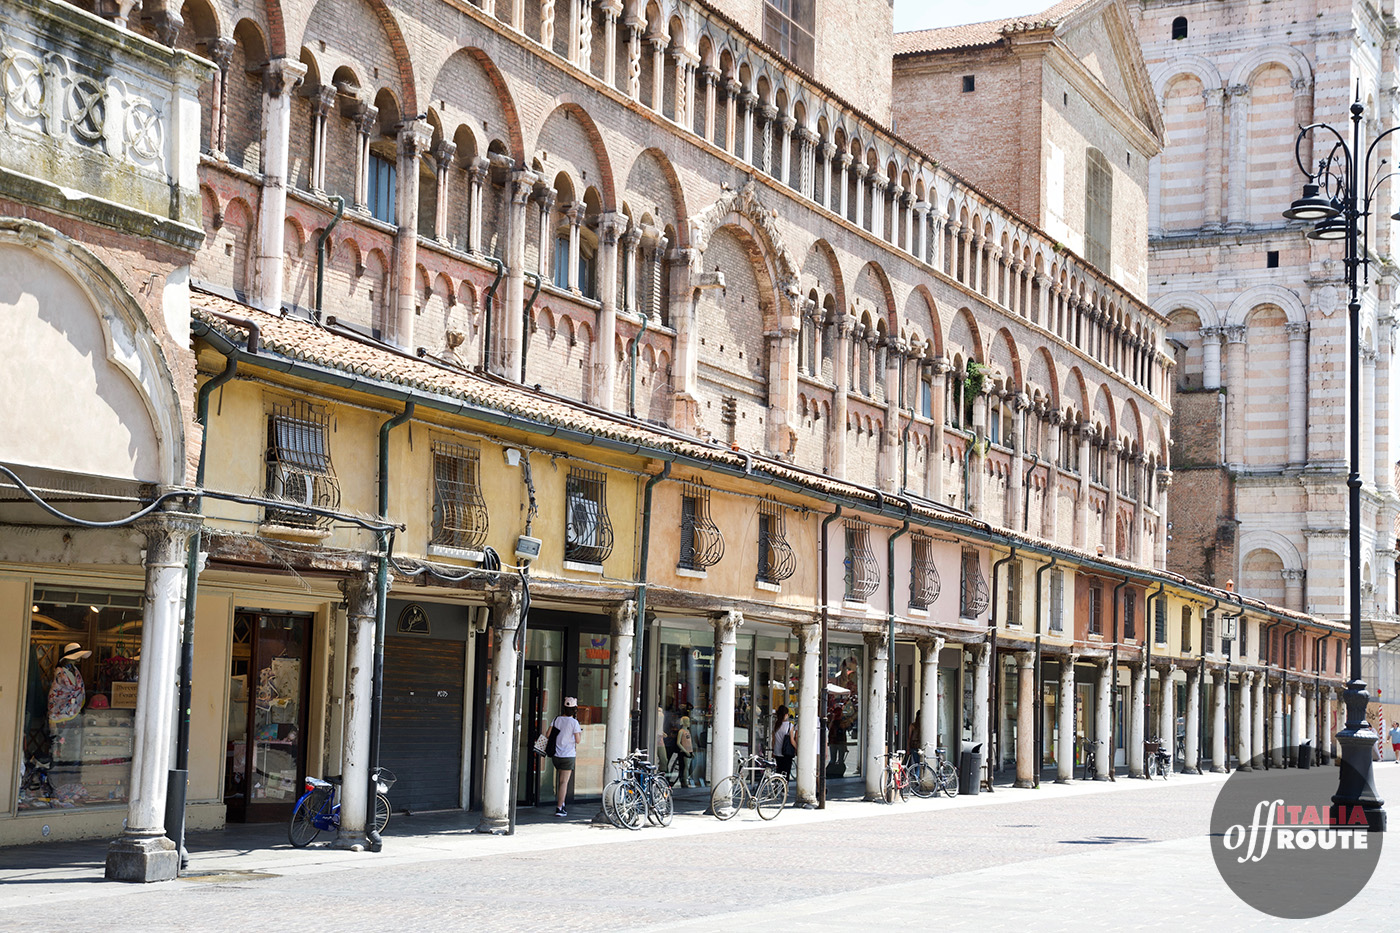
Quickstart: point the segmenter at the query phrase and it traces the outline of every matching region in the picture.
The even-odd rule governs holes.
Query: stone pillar
[[[594,384],[590,387],[592,404],[609,411],[615,410],[616,358],[613,350],[616,337],[617,291],[619,253],[619,236],[623,229],[623,222],[610,212],[600,222],[599,285],[600,306],[594,365]]]
[[[1314,688],[1310,685],[1303,686],[1302,709],[1304,721],[1302,735],[1302,742],[1309,743],[1313,749],[1314,763],[1316,762],[1317,736],[1316,722],[1317,718],[1316,698]]]
[[[1095,744],[1096,760],[1098,766],[1096,780],[1107,781],[1115,770],[1114,760],[1115,756],[1114,741],[1112,729],[1113,722],[1112,667],[1110,661],[1100,661],[1099,666],[1097,683]]]
[[[1018,530],[1022,530],[1023,518],[1026,514],[1023,499],[1030,492],[1024,488],[1026,416],[1030,405],[1030,398],[1023,392],[1015,392],[1012,396],[1013,421],[1012,454],[1008,484],[1007,504],[1009,513],[1006,517],[1005,526]],[[1006,429],[1004,424],[1003,429],[1003,442]]]
[[[518,685],[518,648],[515,641],[521,618],[520,590],[511,590],[494,599],[492,607],[493,644],[491,694],[489,698],[482,789],[482,814],[476,833],[504,833],[508,827],[510,806],[515,789],[515,777],[512,770]]]
[[[869,671],[864,713],[865,743],[864,779],[867,800],[881,800],[880,787],[886,749],[888,682],[891,647],[884,635],[865,634],[864,638],[869,659]]]
[[[268,62],[263,72],[263,102],[262,181],[259,220],[256,299],[255,306],[270,313],[280,313],[283,298],[284,230],[286,211],[286,190],[292,97],[306,73],[306,66],[290,59],[280,58]]]
[[[341,777],[340,803],[341,815],[339,831],[333,846],[360,852],[364,848],[370,810],[369,804],[370,740],[377,595],[374,575],[365,572],[343,580],[341,586],[347,608],[347,641],[344,661],[346,672],[342,718],[342,749],[339,770]]]
[[[1073,777],[1075,738],[1075,707],[1077,698],[1074,680],[1074,674],[1076,655],[1070,654],[1062,661],[1060,669],[1058,715],[1058,739],[1056,749],[1057,783],[1062,784],[1070,783]]]
[[[1303,728],[1304,714],[1301,690],[1298,682],[1294,681],[1289,684],[1289,707],[1288,752],[1287,756],[1290,762],[1296,766],[1298,749],[1303,740],[1304,733]]]
[[[779,181],[784,184],[795,188],[791,174],[791,153],[792,133],[796,125],[795,119],[787,114],[782,114],[775,124],[777,130],[781,136],[781,145],[776,147],[774,155],[778,158],[779,163],[771,174]]]
[[[1145,776],[1145,729],[1149,671],[1144,663],[1139,662],[1131,668],[1129,711],[1129,725],[1127,743],[1127,753],[1129,776],[1140,778]]]
[[[737,137],[739,122],[740,95],[742,88],[738,81],[731,77],[724,81],[725,95],[725,141],[727,150],[736,155],[740,153]]]
[[[355,190],[353,200],[353,207],[360,212],[368,212],[368,186],[370,155],[370,145],[373,134],[378,124],[378,109],[372,106],[361,105],[354,118],[357,134],[357,162],[355,176]]]
[[[1183,772],[1189,774],[1200,774],[1199,744],[1200,736],[1200,708],[1202,675],[1201,666],[1187,669],[1186,700],[1186,708],[1184,718],[1185,735]]]
[[[396,190],[398,228],[394,239],[395,271],[395,308],[389,340],[410,353],[415,351],[414,332],[416,312],[416,279],[420,175],[419,166],[420,158],[431,143],[432,127],[425,121],[413,120],[399,127]],[[523,230],[521,255],[523,258]]]
[[[799,175],[795,186],[801,195],[809,200],[815,200],[815,145],[818,139],[817,134],[805,126],[798,128],[797,133],[799,144]]]
[[[1216,327],[1204,327],[1199,330],[1202,338],[1203,366],[1203,389],[1217,389],[1221,388],[1221,350],[1220,337],[1222,333],[1222,328]]]
[[[1265,743],[1265,709],[1267,701],[1267,674],[1260,672],[1254,682],[1252,692],[1251,765],[1255,770],[1263,768],[1267,751]]]
[[[1059,542],[1059,510],[1058,506],[1061,447],[1062,440],[1060,426],[1063,416],[1059,410],[1049,410],[1045,416],[1048,439],[1048,455],[1044,460],[1046,475],[1044,502],[1044,510],[1043,537],[1052,542]]]
[[[539,5],[540,9],[539,38],[540,44],[546,49],[552,51],[554,42],[555,30],[555,0],[540,0]]]
[[[698,79],[704,95],[703,100],[703,112],[702,130],[705,140],[713,142],[715,137],[715,133],[717,98],[717,85],[720,79],[719,71],[709,66],[701,66],[698,71]]]
[[[618,19],[623,9],[622,0],[602,0],[600,7],[605,19],[604,32],[604,43],[603,80],[608,87],[616,87],[616,57],[617,27]]]
[[[834,160],[836,153],[835,146],[830,142],[822,141],[816,150],[819,168],[820,188],[820,196],[817,200],[823,208],[835,212],[832,195],[832,177],[836,167]],[[814,184],[814,194],[816,189]]]
[[[1207,232],[1219,232],[1222,226],[1221,195],[1223,188],[1223,163],[1224,157],[1223,134],[1224,129],[1223,106],[1224,89],[1220,88],[1209,88],[1204,91],[1206,135],[1205,169],[1201,187],[1205,197],[1202,228]]]
[[[969,646],[974,660],[973,691],[973,707],[971,729],[971,743],[975,746],[981,746],[984,763],[991,761],[991,750],[989,742],[989,705],[991,668],[990,645],[983,643]],[[983,775],[979,773],[973,780],[980,781]]]
[[[1174,688],[1173,675],[1176,669],[1174,664],[1158,667],[1159,683],[1158,722],[1156,729],[1157,736],[1170,756],[1174,768],[1175,756],[1175,733]]]
[[[531,172],[518,171],[511,174],[509,212],[505,223],[507,236],[505,263],[507,268],[504,283],[505,300],[501,303],[502,310],[499,331],[504,337],[502,358],[495,374],[512,381],[518,380],[520,373],[521,348],[526,337],[523,326],[525,246],[529,200],[538,177]],[[571,259],[573,250],[571,241]]]
[[[745,90],[739,98],[742,111],[743,131],[744,142],[741,157],[742,161],[750,165],[755,165],[754,159],[755,111],[759,100],[757,95],[751,91]]]
[[[214,37],[206,40],[206,57],[217,65],[218,69],[213,78],[214,82],[211,92],[212,102],[208,144],[211,152],[221,154],[226,150],[227,127],[228,70],[237,44],[231,39]]]
[[[1213,686],[1212,709],[1212,728],[1211,771],[1215,773],[1223,773],[1228,771],[1228,755],[1226,741],[1226,713],[1225,696],[1227,683],[1225,674],[1219,670],[1211,673]]]
[[[1073,545],[1082,549],[1089,549],[1089,527],[1090,505],[1089,488],[1091,441],[1092,425],[1085,423],[1076,426],[1074,433],[1077,434],[1079,446],[1079,492],[1076,511],[1077,516]]]
[[[1247,85],[1233,85],[1224,90],[1228,97],[1230,138],[1227,150],[1229,154],[1228,198],[1226,206],[1226,225],[1232,227],[1245,225],[1248,221],[1246,200],[1248,161],[1247,129],[1251,88]]]
[[[796,803],[805,808],[815,808],[818,803],[817,791],[821,766],[821,733],[824,717],[821,636],[821,627],[817,624],[809,624],[802,627],[799,633],[802,651],[802,659],[799,674],[799,699],[797,725]]]
[[[1249,671],[1242,671],[1237,688],[1237,732],[1236,737],[1238,765],[1237,771],[1252,771],[1253,749],[1251,703],[1253,695],[1252,681],[1254,674]]]
[[[1307,442],[1306,431],[1308,400],[1307,358],[1309,325],[1305,321],[1287,323],[1286,328],[1289,344],[1288,383],[1288,462],[1290,467],[1301,467],[1307,463]]]
[[[593,23],[592,0],[575,0],[574,5],[577,9],[577,23],[571,48],[576,48],[575,58],[579,68],[586,72],[591,71],[592,48],[592,27]]]
[[[483,254],[482,225],[483,221],[482,200],[484,193],[484,184],[489,168],[489,163],[484,159],[479,157],[472,160],[468,168],[469,186],[470,190],[468,216],[468,251],[477,254]]]
[[[931,471],[930,498],[941,504],[946,504],[945,477],[943,454],[943,427],[947,403],[947,382],[946,375],[951,368],[951,362],[945,357],[936,357],[931,361],[932,383],[932,425],[929,452],[929,467]]]
[[[628,69],[626,93],[632,100],[640,102],[640,72],[641,50],[641,34],[645,22],[630,14],[624,19],[624,26],[628,31]]]
[[[449,184],[450,172],[456,148],[454,143],[445,140],[441,140],[431,148],[435,167],[436,189],[436,197],[434,223],[434,238],[440,242],[447,242],[447,221],[450,203],[449,194]],[[544,245],[542,240],[541,245],[541,255],[543,255]]]
[[[667,39],[663,36],[653,36],[647,40],[652,50],[652,109],[659,114],[664,112],[664,61]]]
[[[1282,684],[1275,684],[1272,688],[1271,735],[1271,753],[1274,767],[1284,767],[1286,762],[1288,741],[1284,733],[1284,688]]]
[[[1039,763],[1036,759],[1035,738],[1035,681],[1034,652],[1026,651],[1017,654],[1018,692],[1016,750],[1016,775],[1015,786],[1019,788],[1030,788],[1035,786]]]
[[[734,735],[735,667],[737,644],[736,631],[743,622],[743,613],[733,610],[712,615],[711,620],[715,628],[715,658],[713,675],[714,689],[714,713],[709,751],[710,780],[715,784],[734,773],[735,740]]]
[[[848,398],[851,388],[848,362],[851,350],[852,336],[857,321],[853,315],[843,313],[836,324],[837,332],[836,348],[833,354],[835,387],[833,399],[833,408],[828,441],[830,445],[828,462],[831,475],[838,479],[844,478],[846,473],[846,453]]]
[[[938,660],[946,640],[936,636],[919,641],[921,668],[921,690],[920,703],[921,745],[918,750],[926,762],[933,762],[938,744],[939,727],[938,708]]]
[[[1246,329],[1243,325],[1223,328],[1228,347],[1226,387],[1226,459],[1231,466],[1243,465],[1245,441],[1245,409]]]
[[[323,192],[325,187],[326,152],[329,116],[336,111],[337,90],[334,86],[322,85],[310,97],[312,112],[311,150],[309,159],[308,182],[311,191],[318,193]]]
[[[128,813],[122,833],[108,845],[104,875],[109,881],[150,882],[175,879],[179,865],[179,846],[165,836],[165,811],[176,725],[178,674],[186,577],[186,554],[189,537],[200,527],[198,516],[158,512],[141,521],[139,527],[147,539],[143,563],[145,579],[139,670],[140,689],[136,701]]]
[[[634,637],[636,622],[636,603],[632,600],[626,600],[611,609],[611,625],[612,651],[609,664],[610,688],[606,716],[604,781],[616,779],[618,775],[613,762],[628,755],[631,736],[630,710],[633,693],[633,669]]]
[[[853,170],[856,176],[855,193],[855,222],[857,226],[866,229],[865,216],[865,198],[866,180],[870,172],[869,166],[863,162],[858,162],[853,165]]]

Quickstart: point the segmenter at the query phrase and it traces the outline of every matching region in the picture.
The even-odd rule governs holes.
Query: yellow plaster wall
[[[201,587],[196,604],[194,635],[194,676],[191,707],[189,800],[223,804],[223,764],[225,759],[233,602],[230,592]]]
[[[9,763],[0,770],[0,814],[13,813],[17,788],[19,762],[12,759],[13,750],[19,749],[18,732],[23,700],[22,689],[28,655],[27,647],[28,613],[30,595],[29,578],[19,576],[2,576],[0,580],[0,746],[1,760]]]

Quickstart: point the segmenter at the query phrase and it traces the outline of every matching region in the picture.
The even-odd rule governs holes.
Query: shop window
[[[814,56],[815,0],[765,0],[763,41],[799,68],[810,74],[814,68]]]
[[[1214,654],[1218,652],[1219,648],[1215,635],[1216,630],[1215,621],[1215,614],[1212,612],[1207,612],[1203,617],[1202,645],[1206,654]]]
[[[914,609],[928,610],[941,594],[941,582],[933,557],[933,540],[929,536],[915,533],[912,538],[912,551],[910,593],[910,607]]]
[[[1154,628],[1154,639],[1156,644],[1164,646],[1167,642],[1167,608],[1165,596],[1159,596],[1155,603]]]
[[[369,159],[367,186],[368,200],[367,206],[372,217],[385,223],[396,224],[396,166],[392,160],[372,152]]]
[[[489,525],[487,508],[480,487],[480,453],[478,448],[436,441],[433,446],[434,486],[431,545],[477,551],[485,544]]]
[[[1051,571],[1050,584],[1050,618],[1049,625],[1051,633],[1059,633],[1063,632],[1064,606],[1064,576],[1063,571],[1056,569]]]
[[[1021,614],[1022,604],[1022,566],[1020,560],[1013,560],[1007,564],[1007,597],[1006,620],[1007,625],[1021,626],[1022,622]]]
[[[963,550],[961,559],[960,602],[960,615],[964,618],[975,618],[987,609],[989,602],[989,593],[986,580],[982,573],[980,556],[976,550]]]
[[[1137,636],[1136,629],[1137,622],[1136,617],[1136,594],[1133,590],[1129,589],[1124,592],[1123,612],[1124,616],[1124,640],[1135,640]]]
[[[777,584],[790,578],[795,571],[795,554],[786,537],[785,522],[785,509],[779,504],[770,500],[762,500],[759,505],[758,526],[758,561],[756,581],[770,584]]]
[[[326,410],[301,401],[283,405],[273,405],[268,420],[268,434],[266,454],[266,493],[268,497],[288,503],[287,509],[269,506],[264,510],[266,523],[301,528],[328,528],[331,518],[306,511],[310,507],[327,510],[336,510],[340,503],[339,483],[334,473],[328,447],[329,420]]]
[[[1101,636],[1103,632],[1103,589],[1101,585],[1095,584],[1089,588],[1089,595],[1087,629],[1088,634]]]
[[[142,594],[35,587],[30,618],[29,649],[25,657],[28,682],[22,723],[17,806],[19,811],[78,808],[128,803],[130,791],[142,621]]]
[[[1286,635],[1287,657],[1287,666],[1289,670],[1297,670],[1297,632],[1291,632]]]
[[[703,570],[719,562],[724,553],[724,541],[722,533],[712,520],[710,505],[710,490],[703,483],[693,481],[682,484],[679,568],[693,570]]]
[[[613,546],[613,532],[606,506],[606,477],[602,472],[582,469],[571,469],[566,482],[566,523],[565,560],[601,565],[610,554]]]
[[[862,603],[875,593],[879,585],[878,566],[870,545],[869,527],[866,523],[854,520],[845,522],[845,599]]]
[[[828,758],[825,767],[825,774],[828,779],[836,779],[861,773],[862,709],[861,698],[864,694],[864,647],[857,645],[833,645],[829,646],[827,659],[826,720]]]
[[[1181,629],[1181,650],[1183,654],[1192,652],[1192,609],[1188,606],[1183,606],[1181,610],[1181,617],[1180,621]]]

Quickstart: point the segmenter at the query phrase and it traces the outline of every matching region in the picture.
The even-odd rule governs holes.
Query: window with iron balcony
[[[485,544],[489,527],[488,511],[480,487],[480,453],[478,448],[438,441],[433,444],[434,492],[430,546],[478,552]]]
[[[785,509],[779,504],[770,500],[764,500],[759,504],[756,582],[769,585],[776,585],[790,578],[795,571],[795,554],[786,537],[785,520]]]
[[[599,471],[574,468],[570,470],[566,483],[565,560],[585,564],[602,564],[612,552],[614,537],[606,503],[606,476]]]
[[[338,480],[334,473],[328,447],[328,413],[301,400],[284,405],[272,405],[267,421],[266,476],[265,492],[268,498],[288,503],[288,509],[267,506],[263,520],[268,524],[307,529],[329,528],[331,518],[307,512],[307,507],[333,511],[340,506],[340,492]]]

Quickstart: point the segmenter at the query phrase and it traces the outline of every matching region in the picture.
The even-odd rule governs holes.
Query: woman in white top
[[[780,705],[775,716],[775,725],[773,737],[773,749],[778,768],[786,777],[790,778],[796,747],[796,736],[794,732],[789,710],[785,705]]]
[[[566,802],[568,790],[574,771],[578,740],[582,733],[581,725],[575,717],[577,709],[577,699],[573,697],[564,697],[562,713],[551,722],[551,730],[556,732],[552,760],[556,773],[557,805],[555,817],[567,817]]]

